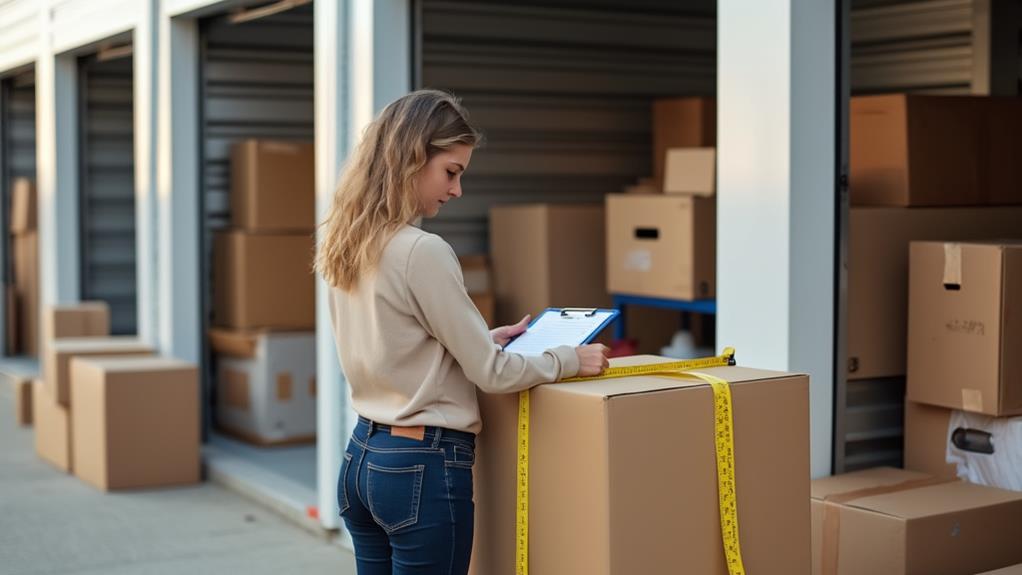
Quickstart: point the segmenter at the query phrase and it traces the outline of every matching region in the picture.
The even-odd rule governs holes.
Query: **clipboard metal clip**
[[[570,313],[583,313],[585,317],[593,317],[599,309],[596,308],[562,308],[560,312],[560,316],[563,317],[567,316]]]

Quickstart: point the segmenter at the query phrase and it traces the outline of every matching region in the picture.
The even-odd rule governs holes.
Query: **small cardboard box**
[[[852,205],[914,206],[968,206],[1022,204],[1022,103],[1018,99],[983,96],[894,95],[852,97],[850,105],[850,192]]]
[[[250,332],[215,329],[210,331],[211,347],[217,354],[216,411],[218,427],[225,432],[248,442],[261,445],[299,443],[315,440],[316,430],[316,345],[314,332]]]
[[[490,213],[490,240],[494,290],[497,300],[496,321],[498,325],[518,323],[526,314],[536,315],[548,307],[607,307],[611,300],[605,288],[606,267],[604,207],[597,204],[519,204],[494,207]]]
[[[11,234],[20,235],[37,230],[37,195],[36,188],[33,182],[26,178],[17,178],[13,181],[11,193]]]
[[[75,458],[74,474],[99,489],[108,490],[196,483],[200,480],[200,421],[198,371],[194,364],[174,359],[156,357],[123,356],[119,357],[78,357],[71,361],[73,417],[72,422],[72,447]]]
[[[876,468],[868,470],[814,480],[812,484],[813,550],[813,573],[819,575],[923,575],[963,575],[1010,565],[1022,561],[1022,548],[1019,544],[1019,526],[1022,522],[1022,493],[934,478],[923,474],[890,468]]]
[[[654,101],[652,109],[653,155],[653,178],[659,187],[664,180],[667,150],[671,148],[700,147],[716,147],[716,101],[711,98],[669,98]]]
[[[909,296],[908,369],[907,398],[912,401],[996,416],[1022,414],[1022,320],[1018,298],[1022,296],[1022,244],[914,242],[911,246]]]
[[[37,231],[28,231],[12,238],[12,245],[14,257],[14,278],[18,307],[17,318],[20,324],[19,328],[22,351],[29,356],[38,356],[40,336],[39,330],[40,316],[39,303],[40,299],[39,278],[39,247]]]
[[[607,287],[610,292],[672,299],[692,300],[715,297],[716,253],[716,214],[715,199],[686,195],[634,195],[612,194],[607,196]]]
[[[462,270],[464,282],[467,293],[472,294],[484,294],[492,291],[491,271],[487,256],[480,254],[475,255],[467,255],[459,256],[459,260]]]
[[[909,243],[922,240],[955,241],[1001,239],[1022,237],[1022,208],[1016,207],[978,208],[851,208],[848,253],[848,379],[872,379],[906,376],[908,300]]]
[[[28,426],[32,425],[33,417],[32,390],[32,379],[23,377],[12,377],[11,381],[14,392],[15,400],[15,415],[16,423],[21,426]]]
[[[727,573],[720,530],[717,479],[715,462],[713,394],[701,380],[646,376],[609,380],[542,385],[530,391],[530,571],[535,573],[604,575],[624,573],[651,575],[682,573],[723,575]],[[730,381],[733,400],[736,492],[744,565],[748,573],[783,575],[810,572],[809,472],[809,397],[807,376],[736,367],[706,368],[705,372]],[[472,571],[480,575],[509,575],[514,573],[518,394],[494,395],[479,393],[484,427],[478,436],[474,483],[476,511]],[[613,367],[668,361],[653,355],[611,359]]]
[[[700,196],[713,196],[716,192],[716,148],[672,148],[667,151],[665,176],[663,189],[664,193],[682,193]]]
[[[60,338],[99,337],[110,336],[110,310],[108,304],[102,301],[89,301],[72,304],[54,305],[48,307],[44,315],[42,329],[44,343]]]
[[[231,166],[231,222],[233,227],[253,232],[310,231],[315,228],[315,190],[314,147],[311,142],[247,139],[235,144],[232,149]]]
[[[70,432],[70,409],[60,405],[47,389],[42,380],[37,379],[32,382],[32,417],[34,429],[34,443],[36,452],[39,457],[66,472],[72,472],[73,462]]]
[[[293,330],[311,329],[315,327],[315,280],[312,270],[314,240],[312,234],[256,234],[239,231],[217,232],[214,241],[214,320],[218,326],[236,329],[254,329],[263,328]]]
[[[44,352],[42,370],[43,378],[49,393],[61,405],[70,407],[71,395],[70,361],[74,357],[87,356],[134,355],[154,355],[154,349],[138,340],[135,336],[111,336],[103,337],[66,338],[53,340]]]
[[[925,473],[937,477],[952,479],[957,476],[956,465],[947,462],[947,456],[949,437],[949,425],[951,413],[950,409],[906,401],[904,421],[904,469]]]

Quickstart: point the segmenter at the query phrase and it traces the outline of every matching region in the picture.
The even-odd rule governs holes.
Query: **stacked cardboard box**
[[[6,294],[7,310],[10,315],[7,330],[13,344],[7,351],[36,357],[39,353],[39,250],[37,224],[36,189],[32,182],[24,178],[19,178],[13,181],[11,204],[11,223],[14,281],[13,286],[8,286]]]
[[[727,574],[720,531],[712,393],[703,381],[647,376],[611,380],[543,385],[530,391],[529,568],[534,573],[641,574],[694,573]],[[736,493],[744,564],[749,573],[785,575],[809,572],[809,436],[808,377],[733,366],[704,370],[731,383],[733,396]],[[478,436],[474,469],[476,514],[472,569],[476,574],[501,575],[514,573],[518,394],[500,395],[479,394],[484,428]],[[612,359],[613,367],[667,361],[651,355]]]
[[[1022,416],[1022,359],[1017,352],[1022,343],[1022,243],[969,243],[913,242],[910,254],[907,404],[906,425],[906,465],[924,467],[928,472],[950,474],[949,463],[955,463],[958,476],[980,483],[1022,491],[1022,418],[1009,416]]]
[[[1022,560],[1018,526],[1022,523],[1022,493],[933,477],[926,474],[890,468],[875,468],[868,470],[814,480],[812,484],[812,572],[816,575],[907,575],[911,574],[944,575],[966,575],[1013,565]]]
[[[212,329],[209,334],[212,349],[217,355],[217,389],[216,422],[221,430],[247,442],[260,445],[301,443],[314,440],[316,431],[316,353],[315,332],[251,331]]]
[[[212,347],[217,354],[217,427],[242,439],[260,444],[310,440],[315,428],[314,378],[315,374],[315,285],[312,270],[315,218],[314,151],[312,143],[249,139],[233,145],[231,161],[231,229],[217,233],[214,239],[214,323],[219,327],[210,333]],[[251,350],[239,353],[238,346]]]
[[[488,259],[485,255],[467,255],[458,257],[462,270],[466,291],[489,327],[495,327],[496,299],[493,292],[492,275]]]

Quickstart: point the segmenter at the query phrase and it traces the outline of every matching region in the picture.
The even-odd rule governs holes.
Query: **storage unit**
[[[134,94],[133,61],[130,43],[103,49],[94,54],[79,58],[79,143],[80,147],[79,206],[80,298],[84,300],[103,300],[110,306],[111,333],[117,335],[134,335],[137,330],[136,268],[134,150]]]

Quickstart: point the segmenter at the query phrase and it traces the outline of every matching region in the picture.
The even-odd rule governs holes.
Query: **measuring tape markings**
[[[729,575],[745,575],[740,549],[735,479],[732,401],[729,382],[708,374],[690,371],[696,369],[734,365],[734,348],[726,348],[721,356],[682,361],[608,368],[600,376],[567,378],[558,383],[590,381],[647,375],[659,375],[683,378],[696,377],[710,385],[714,402],[714,437],[717,473],[721,536]],[[529,503],[529,461],[530,391],[526,390],[519,393],[517,439],[516,516],[516,575],[528,575],[529,529],[528,519]]]

